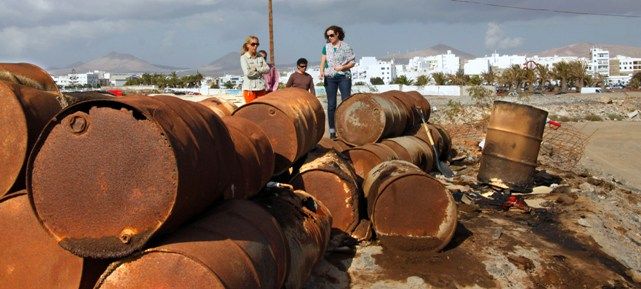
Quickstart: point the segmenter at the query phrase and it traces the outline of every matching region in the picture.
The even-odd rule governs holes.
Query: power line
[[[603,13],[585,12],[565,10],[561,10],[545,8],[537,8],[517,6],[500,4],[489,3],[471,0],[449,0],[455,2],[459,2],[475,4],[495,7],[506,8],[531,11],[548,12],[567,14],[581,15],[598,16],[618,17],[631,18],[641,18],[641,15],[618,14],[608,13]]]

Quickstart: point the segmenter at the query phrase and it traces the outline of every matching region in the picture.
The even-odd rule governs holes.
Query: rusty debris
[[[435,162],[433,153],[430,145],[417,137],[411,136],[403,136],[384,140],[380,143],[387,146],[396,152],[400,160],[407,161],[417,166],[427,172],[432,171],[435,167]]]
[[[94,283],[105,268],[107,264],[78,257],[60,248],[56,242],[42,227],[32,211],[26,191],[23,190],[0,198],[0,230],[2,234],[0,241],[0,288],[37,289],[41,288],[56,289],[86,289],[93,288]]]
[[[479,182],[490,183],[503,187],[507,187],[517,191],[530,191],[533,184],[535,169],[537,165],[537,159],[545,127],[547,115],[546,111],[531,106],[501,101],[495,101],[488,127],[478,175]]]
[[[257,288],[280,289],[284,283],[289,259],[285,236],[274,218],[259,205],[245,200],[231,200],[210,211],[202,218],[168,237],[157,246],[146,250],[142,253],[112,264],[96,285],[96,289],[127,288],[183,288],[188,289],[207,288],[252,289]]]
[[[206,106],[219,116],[222,117],[227,116],[231,116],[238,107],[236,105],[229,101],[224,100],[220,98],[214,97],[210,97],[200,101],[199,103]]]
[[[457,222],[457,208],[451,193],[437,180],[424,172],[416,166],[408,162],[399,160],[394,160],[381,163],[370,171],[363,184],[363,189],[367,202],[368,214],[378,237],[392,246],[405,246],[400,244],[412,243],[413,249],[420,248],[426,251],[437,251],[446,246],[453,236]],[[405,242],[396,242],[400,239]]]
[[[356,175],[363,179],[366,177],[368,172],[377,165],[386,161],[399,159],[399,156],[392,149],[385,145],[377,143],[373,143],[371,144],[367,144],[363,146],[352,148],[344,152],[352,163]]]
[[[28,169],[28,188],[34,208],[43,225],[58,241],[61,246],[79,256],[104,258],[125,256],[141,248],[156,234],[173,230],[221,197],[230,184],[229,165],[235,162],[232,142],[227,129],[215,114],[201,105],[167,96],[150,97],[144,96],[128,96],[113,100],[99,100],[82,102],[64,110],[47,126],[35,147]]]
[[[48,72],[37,66],[29,63],[0,63],[0,81],[12,82],[24,86],[43,91],[51,92],[56,94],[60,94],[58,87]]]

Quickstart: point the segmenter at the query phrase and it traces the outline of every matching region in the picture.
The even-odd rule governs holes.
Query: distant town
[[[376,86],[395,85],[417,86],[468,85],[485,85],[494,86],[498,89],[533,89],[535,85],[539,90],[553,86],[575,89],[586,87],[621,88],[629,86],[638,88],[640,84],[638,80],[631,81],[635,73],[641,72],[641,59],[622,55],[612,56],[609,51],[598,47],[594,47],[589,50],[590,57],[562,56],[550,56],[546,57],[521,55],[501,55],[497,53],[463,61],[450,50],[443,54],[428,56],[417,56],[410,58],[407,64],[397,64],[394,59],[385,61],[369,56],[358,58],[357,65],[352,69],[354,86],[366,90],[377,91]],[[85,90],[109,87],[119,87],[132,89],[193,94],[210,94],[212,89],[238,90],[242,84],[242,75],[225,74],[220,76],[209,76],[198,73],[190,75],[179,76],[174,72],[169,74],[151,73],[114,73],[107,71],[97,71],[83,72],[73,71],[68,74],[53,77],[58,86],[65,90]],[[319,78],[319,68],[317,64],[308,70],[321,94],[322,82]],[[291,67],[280,72],[280,81],[283,85],[295,70]],[[226,93],[235,94],[234,90]]]

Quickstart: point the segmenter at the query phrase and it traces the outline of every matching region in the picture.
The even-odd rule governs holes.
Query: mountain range
[[[80,72],[99,70],[117,73],[137,73],[146,72],[167,73],[175,71],[181,74],[189,74],[198,71],[206,75],[241,74],[238,52],[230,52],[207,64],[194,68],[176,67],[154,64],[129,54],[112,52],[104,56],[85,62],[78,62],[63,68],[48,68],[49,72],[54,75],[63,75],[69,73],[73,70]],[[578,43],[537,52],[524,52],[519,54],[546,56],[566,56],[589,57],[589,48],[598,47],[610,51],[610,56],[622,55],[641,58],[641,47],[637,47],[621,45],[585,43]],[[445,54],[449,50],[456,55],[463,61],[475,58],[474,55],[443,44],[439,44],[423,50],[419,50],[403,53],[390,54],[379,58],[386,60],[393,59],[398,63],[402,63],[415,56],[427,56]],[[294,67],[294,64],[277,65],[281,69]],[[318,64],[312,61],[311,65]]]

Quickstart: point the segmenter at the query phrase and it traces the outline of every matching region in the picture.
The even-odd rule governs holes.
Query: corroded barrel
[[[40,90],[47,91],[59,94],[59,90],[55,82],[49,74],[41,68],[35,65],[27,63],[0,63],[0,80],[14,83]]]
[[[322,258],[327,247],[331,228],[332,218],[326,206],[310,195],[302,191],[277,190],[268,193],[260,202],[264,205],[277,220],[281,227],[287,241],[290,255],[288,266],[288,271],[284,286],[287,289],[301,288],[309,277],[315,264]]]
[[[238,107],[231,102],[215,97],[210,97],[198,102],[206,106],[219,116],[221,117],[226,116],[231,116]]]
[[[38,289],[43,288],[53,289],[92,288],[96,281],[107,265],[100,262],[85,260],[70,253],[59,247],[55,240],[44,230],[33,213],[26,191],[21,191],[0,198],[0,231],[3,235],[0,239],[0,288]]]
[[[287,270],[288,255],[285,237],[275,219],[259,205],[245,200],[231,200],[209,212],[203,218],[171,235],[158,246],[144,251],[139,255],[114,263],[101,278],[96,287],[102,289],[130,288],[145,289],[167,288],[182,289],[207,289],[211,288],[250,289],[258,288],[273,289],[281,289],[284,282]]]
[[[141,248],[154,236],[160,233],[172,231],[222,197],[230,184],[230,164],[235,164],[234,149],[229,133],[219,117],[202,105],[168,96],[127,96],[118,99],[81,102],[64,110],[45,128],[32,153],[27,171],[27,185],[35,211],[42,224],[58,241],[60,246],[80,256],[103,258],[125,256]]]
[[[234,198],[247,198],[255,195],[269,181],[273,174],[274,170],[274,153],[268,138],[262,130],[254,123],[246,119],[233,116],[227,116],[222,118],[223,122],[227,127],[231,136],[235,149],[238,168],[231,172],[232,181],[232,185],[228,187],[225,197],[229,199]]]
[[[388,97],[392,97],[398,99],[402,103],[404,108],[408,113],[409,117],[407,122],[405,131],[411,131],[419,127],[422,122],[421,117],[421,113],[426,122],[429,118],[431,113],[431,107],[428,101],[419,93],[415,91],[409,92],[404,92],[396,90],[392,90],[380,94],[383,96]],[[420,111],[415,111],[418,109]]]
[[[447,132],[442,126],[430,123],[425,125],[427,125],[434,141],[434,144],[439,154],[441,160],[445,161],[449,159],[451,154],[452,143],[451,138]],[[425,129],[422,124],[412,135],[420,139],[426,143],[426,144],[430,145],[429,139]]]
[[[352,162],[355,173],[362,179],[366,177],[369,171],[377,165],[386,161],[399,159],[399,157],[392,149],[385,145],[376,143],[372,144],[367,144],[363,146],[352,148],[344,152]]]
[[[389,97],[378,94],[355,94],[341,103],[336,110],[336,132],[339,137],[349,144],[357,146],[374,143],[383,138],[398,136],[402,135],[406,128],[407,123],[411,115],[400,100],[394,97]]]
[[[400,160],[407,161],[417,166],[428,173],[434,169],[435,162],[431,146],[415,136],[404,136],[400,137],[392,138],[381,141],[381,144],[389,147],[396,152]]]
[[[324,149],[332,149],[338,152],[343,152],[351,148],[349,145],[340,139],[323,138],[319,141],[318,146]]]
[[[316,149],[308,154],[305,162],[299,170],[299,173],[292,178],[291,183],[296,189],[301,189],[313,196],[325,205],[329,210],[332,216],[332,228],[349,234],[355,229],[359,221],[359,189],[353,169],[347,160],[344,159],[334,152],[330,150]]]
[[[322,137],[324,129],[325,116],[321,105],[317,98],[306,90],[295,88],[286,88],[268,94],[242,106],[234,112],[234,116],[243,117],[257,124],[268,136],[275,154],[275,174],[279,174],[285,171],[297,160],[316,146]]]
[[[453,236],[456,227],[457,219],[456,205],[450,193],[439,181],[422,171],[414,165],[405,161],[395,160],[382,163],[370,171],[363,184],[363,190],[367,199],[367,208],[374,230],[381,240],[395,246],[407,246],[429,251],[437,251],[446,246]]]
[[[525,105],[501,101],[495,101],[492,113],[489,122],[478,175],[479,181],[508,187],[518,191],[530,191],[533,184],[534,175],[537,164],[537,160],[547,117],[546,111]]]
[[[0,196],[12,191],[16,191],[25,188],[25,171],[27,159],[38,136],[47,123],[62,107],[58,100],[59,94],[40,90],[10,82],[0,81]]]

